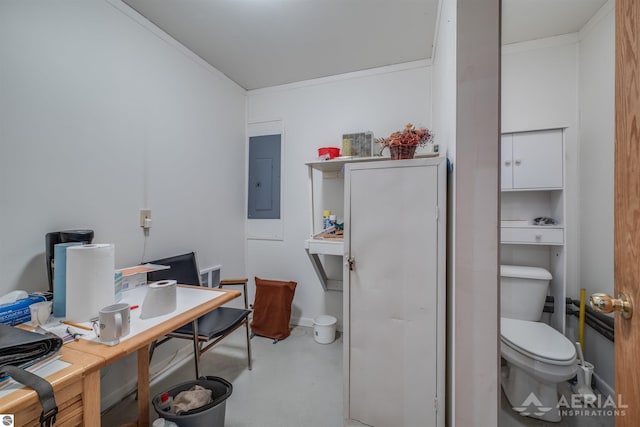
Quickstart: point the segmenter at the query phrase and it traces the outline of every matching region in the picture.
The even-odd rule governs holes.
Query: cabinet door
[[[386,168],[356,169],[350,172],[345,200],[349,205],[349,221],[346,228],[349,233],[349,253],[354,261],[353,270],[349,272],[348,301],[349,322],[348,359],[348,402],[347,417],[369,426],[435,426],[437,421],[436,410],[433,403],[437,392],[437,361],[443,350],[437,346],[437,328],[442,328],[437,319],[438,288],[437,283],[437,223],[436,216],[438,175],[436,166],[404,167],[391,166]]]
[[[513,179],[512,175],[513,171],[512,154],[512,143],[513,137],[511,134],[501,135],[501,189],[511,189],[513,186]]]
[[[561,129],[513,134],[513,189],[546,188],[563,188],[563,143]]]

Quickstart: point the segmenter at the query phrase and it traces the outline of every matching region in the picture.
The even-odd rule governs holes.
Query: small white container
[[[327,344],[332,343],[335,339],[336,328],[337,320],[335,317],[327,315],[319,315],[314,320],[314,338],[317,343],[323,344]]]

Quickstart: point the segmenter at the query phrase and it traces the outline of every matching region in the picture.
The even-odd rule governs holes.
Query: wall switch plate
[[[144,228],[146,229],[151,228],[151,210],[149,209],[141,209],[140,212],[140,227]]]

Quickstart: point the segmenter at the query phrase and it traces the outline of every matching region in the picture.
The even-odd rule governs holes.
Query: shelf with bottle
[[[390,160],[390,156],[353,157],[355,156],[342,156],[327,160],[316,160],[305,162],[305,164],[311,168],[326,172],[338,172],[342,171],[345,164],[357,162],[379,161]],[[427,152],[425,153],[419,153],[415,154],[414,158],[439,157],[439,152]]]
[[[312,238],[305,240],[305,250],[311,254],[330,255],[335,255],[342,256],[344,251],[343,252],[344,243],[342,230],[338,230],[334,227],[326,229],[319,233],[315,234]]]

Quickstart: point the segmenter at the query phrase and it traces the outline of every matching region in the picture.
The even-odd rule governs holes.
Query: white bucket
[[[335,317],[327,315],[319,315],[314,320],[314,338],[317,343],[323,344],[327,344],[332,343],[335,339],[336,326],[337,320]]]

